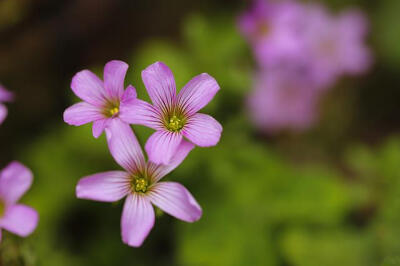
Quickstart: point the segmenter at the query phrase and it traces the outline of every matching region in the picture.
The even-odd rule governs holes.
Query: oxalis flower
[[[123,99],[123,105],[121,105],[121,117],[125,122],[147,126],[156,130],[156,131],[147,141],[145,148],[150,160],[156,163],[168,164],[181,145],[184,137],[198,146],[207,147],[216,145],[219,141],[222,130],[220,123],[210,116],[205,114],[197,113],[201,108],[208,104],[220,88],[215,79],[206,73],[201,74],[195,77],[184,86],[181,91],[177,95],[174,77],[170,69],[163,62],[156,62],[145,69],[142,73],[142,78],[153,105],[141,100],[132,97],[127,100]]]
[[[132,97],[136,98],[136,92],[133,86],[129,85],[124,92],[124,79],[129,65],[121,61],[114,60],[107,63],[104,68],[104,82],[98,78],[95,74],[88,70],[84,70],[77,73],[73,78],[71,83],[71,87],[73,91],[83,102],[78,103],[68,108],[64,113],[64,121],[71,125],[78,126],[93,122],[93,135],[96,139],[101,135],[110,120],[119,116],[120,114],[121,100],[128,100]]]
[[[0,84],[0,125],[4,121],[7,116],[8,111],[7,110],[6,106],[1,103],[3,102],[8,102],[12,101],[14,97],[13,93],[12,93],[8,91]]]
[[[0,242],[1,240],[1,228],[22,237],[25,237],[31,234],[37,226],[38,220],[38,215],[35,210],[27,206],[16,203],[26,191],[30,188],[33,177],[31,172],[23,165],[17,162],[13,162],[0,172]]]
[[[136,247],[141,245],[154,225],[155,219],[155,214],[152,203],[167,213],[181,220],[188,222],[198,221],[202,214],[202,209],[187,189],[178,183],[172,182],[158,182],[165,176],[179,165],[193,148],[193,143],[182,141],[178,152],[174,154],[169,165],[161,165],[150,162],[146,162],[140,146],[130,126],[117,119],[113,119],[106,131],[106,135],[110,151],[116,162],[126,171],[113,171],[101,173],[86,177],[80,180],[76,189],[77,198],[108,202],[114,202],[126,197],[121,222],[122,239],[124,243]]]

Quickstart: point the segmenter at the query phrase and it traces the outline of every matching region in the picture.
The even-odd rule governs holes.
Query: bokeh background
[[[370,31],[366,41],[374,56],[374,62],[367,74],[340,79],[322,98],[318,110],[318,121],[310,128],[301,132],[287,130],[272,134],[260,131],[251,122],[245,102],[253,86],[253,75],[256,68],[251,49],[237,28],[237,17],[251,2],[236,0],[140,0],[0,0],[0,82],[17,95],[15,102],[8,104],[9,115],[0,128],[0,168],[12,160],[19,160],[32,169],[35,177],[33,187],[22,200],[37,209],[40,215],[39,227],[31,236],[23,239],[4,232],[0,250],[0,265],[8,266],[21,265],[67,266],[76,265],[139,265],[228,266],[244,265],[289,266],[351,266],[400,265],[400,30],[400,0],[316,0],[334,12],[357,6],[369,17]],[[120,219],[123,203],[107,204],[75,199],[75,185],[81,177],[105,170],[118,169],[107,149],[104,135],[98,141],[92,137],[90,126],[70,127],[63,122],[62,115],[65,108],[77,101],[69,86],[72,77],[77,71],[87,68],[101,75],[104,64],[111,59],[121,59],[130,65],[126,82],[136,87],[140,97],[148,99],[139,72],[155,61],[164,61],[173,71],[179,88],[197,74],[206,72],[215,77],[222,89],[204,111],[216,117],[225,127],[219,146],[205,149],[196,148],[168,178],[182,183],[191,191],[203,208],[204,214],[199,222],[190,225],[164,214],[159,215],[153,230],[141,248],[134,249],[123,244],[120,235]],[[139,126],[133,126],[138,137],[143,145],[151,131]]]

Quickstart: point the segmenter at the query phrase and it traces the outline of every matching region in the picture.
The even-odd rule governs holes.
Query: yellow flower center
[[[138,177],[140,178],[135,178],[133,181],[133,187],[136,192],[146,192],[149,185],[149,183],[147,179],[142,177]]]
[[[178,131],[183,128],[184,124],[183,120],[179,118],[175,115],[173,115],[169,120],[167,124],[167,129],[174,132]]]
[[[5,204],[0,198],[0,217],[2,217],[5,213]]]
[[[109,111],[110,115],[113,116],[116,114],[118,114],[119,110],[119,108],[117,107],[115,107],[110,110]]]

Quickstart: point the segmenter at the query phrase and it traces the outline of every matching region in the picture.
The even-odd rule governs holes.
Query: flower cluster
[[[251,8],[240,16],[238,25],[240,30],[251,46],[259,67],[255,79],[255,89],[249,98],[249,108],[255,123],[264,130],[271,132],[283,129],[303,130],[312,125],[316,118],[316,109],[318,101],[322,93],[334,85],[339,78],[347,74],[361,74],[369,68],[372,60],[370,52],[364,43],[367,32],[367,20],[361,11],[355,10],[347,10],[335,16],[329,13],[322,5],[314,4],[303,4],[293,1],[278,1],[256,0]]]
[[[177,167],[195,146],[206,147],[217,145],[223,128],[213,117],[197,112],[210,102],[219,89],[217,82],[207,74],[200,74],[190,81],[177,93],[174,77],[170,69],[164,63],[156,62],[142,71],[142,78],[152,102],[151,104],[137,98],[136,89],[130,85],[124,90],[124,81],[128,66],[125,62],[115,60],[105,64],[103,81],[86,69],[74,75],[71,85],[72,90],[83,101],[68,108],[64,114],[64,121],[69,124],[79,126],[93,121],[93,134],[97,139],[105,129],[110,154],[125,171],[111,171],[92,175],[81,179],[76,188],[77,198],[108,202],[114,202],[126,197],[121,220],[122,241],[135,248],[141,245],[154,225],[155,213],[152,204],[174,217],[187,222],[197,221],[202,216],[202,209],[187,189],[178,183],[172,182],[160,182],[161,179]],[[148,156],[147,160],[129,124],[143,125],[156,130],[145,143],[145,149]]]
[[[33,176],[30,170],[20,163],[18,162],[13,162],[0,171],[0,243],[2,238],[2,234],[1,229],[4,229],[19,236],[24,237],[28,236],[33,232],[37,225],[39,217],[36,211],[30,207],[17,203],[19,200],[31,186],[33,180]],[[1,102],[11,101],[13,98],[13,94],[0,85],[0,125],[7,115],[7,110],[5,106],[1,104]]]

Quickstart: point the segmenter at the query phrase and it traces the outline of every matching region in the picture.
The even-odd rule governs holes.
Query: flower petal
[[[128,68],[128,64],[122,61],[114,60],[109,62],[105,65],[104,72],[104,86],[108,97],[112,99],[120,99],[124,92],[124,82],[126,74]]]
[[[153,182],[157,182],[162,178],[172,171],[178,166],[182,163],[189,153],[195,146],[194,144],[185,140],[182,140],[175,153],[171,159],[169,164],[165,165],[161,165],[155,164],[151,162],[148,163],[148,170],[151,174],[153,177]]]
[[[151,202],[158,207],[167,213],[181,220],[188,222],[194,222],[200,219],[202,215],[202,210],[200,206],[194,198],[186,188],[180,184],[175,182],[162,182],[154,185],[149,195]]]
[[[106,96],[105,98],[106,93],[104,88],[103,83],[95,74],[88,70],[82,70],[76,74],[73,78],[71,83],[71,87],[74,93],[80,98],[84,101],[92,104],[98,107],[102,107],[106,101]]]
[[[120,117],[124,122],[132,124],[136,124],[146,126],[158,130],[163,128],[161,119],[161,115],[157,109],[152,105],[146,102],[139,99],[136,99],[128,101],[122,101],[120,109]]]
[[[137,93],[135,88],[131,85],[129,85],[124,92],[121,98],[121,105],[123,101],[124,102],[128,102],[133,100],[137,98]]]
[[[0,84],[0,102],[9,102],[13,100],[14,98],[14,93],[10,92],[11,91],[6,90],[6,88]]]
[[[8,112],[6,106],[5,106],[1,104],[0,105],[0,124],[2,124],[7,116]]]
[[[154,225],[155,219],[155,215],[154,210],[148,198],[144,196],[137,193],[129,195],[126,200],[123,211],[121,222],[122,238],[123,242],[130,246],[137,247],[141,246],[143,242],[146,238]]]
[[[73,105],[66,109],[63,116],[64,116],[64,120],[67,124],[71,125],[78,126],[104,118],[104,116],[101,112],[99,108],[91,104],[84,102],[80,102]]]
[[[223,129],[219,122],[212,117],[205,114],[198,113],[190,117],[187,123],[184,127],[182,131],[184,136],[195,144],[201,147],[207,147],[216,145],[219,142],[221,135]]]
[[[111,153],[116,162],[126,170],[131,173],[136,172],[137,169],[144,169],[145,163],[144,156],[140,145],[130,126],[122,121],[118,118],[113,118],[109,123],[106,129],[106,133],[108,145]]]
[[[142,71],[142,78],[148,93],[153,103],[163,111],[167,109],[172,106],[175,101],[176,95],[176,87],[174,77],[172,71],[164,63],[160,62],[156,62],[148,67]]]
[[[181,142],[183,138],[181,134],[166,131],[157,131],[150,136],[146,143],[145,148],[149,158],[149,160],[157,164],[169,164],[171,159],[176,152],[178,147]]]
[[[178,96],[178,102],[179,106],[185,110],[188,115],[194,114],[201,109],[211,101],[220,88],[216,80],[205,72],[195,77],[191,80],[183,87]]]
[[[9,204],[12,204],[18,201],[21,197],[30,187],[32,183],[33,177],[31,171],[19,162],[13,161],[0,172],[0,197],[4,200]]]
[[[105,128],[107,127],[110,120],[110,118],[102,118],[104,119],[100,119],[93,122],[92,132],[94,137],[97,138],[101,135]]]
[[[36,227],[39,219],[38,214],[33,208],[23,205],[13,205],[8,207],[6,212],[4,216],[0,221],[0,226],[10,232],[22,237],[26,237],[32,233]]]
[[[81,199],[86,199],[98,201],[109,202],[113,202],[117,201],[121,199],[128,194],[130,188],[129,179],[129,174],[125,172],[121,171],[110,171],[96,174],[82,178],[78,183],[76,190],[76,196]]]

